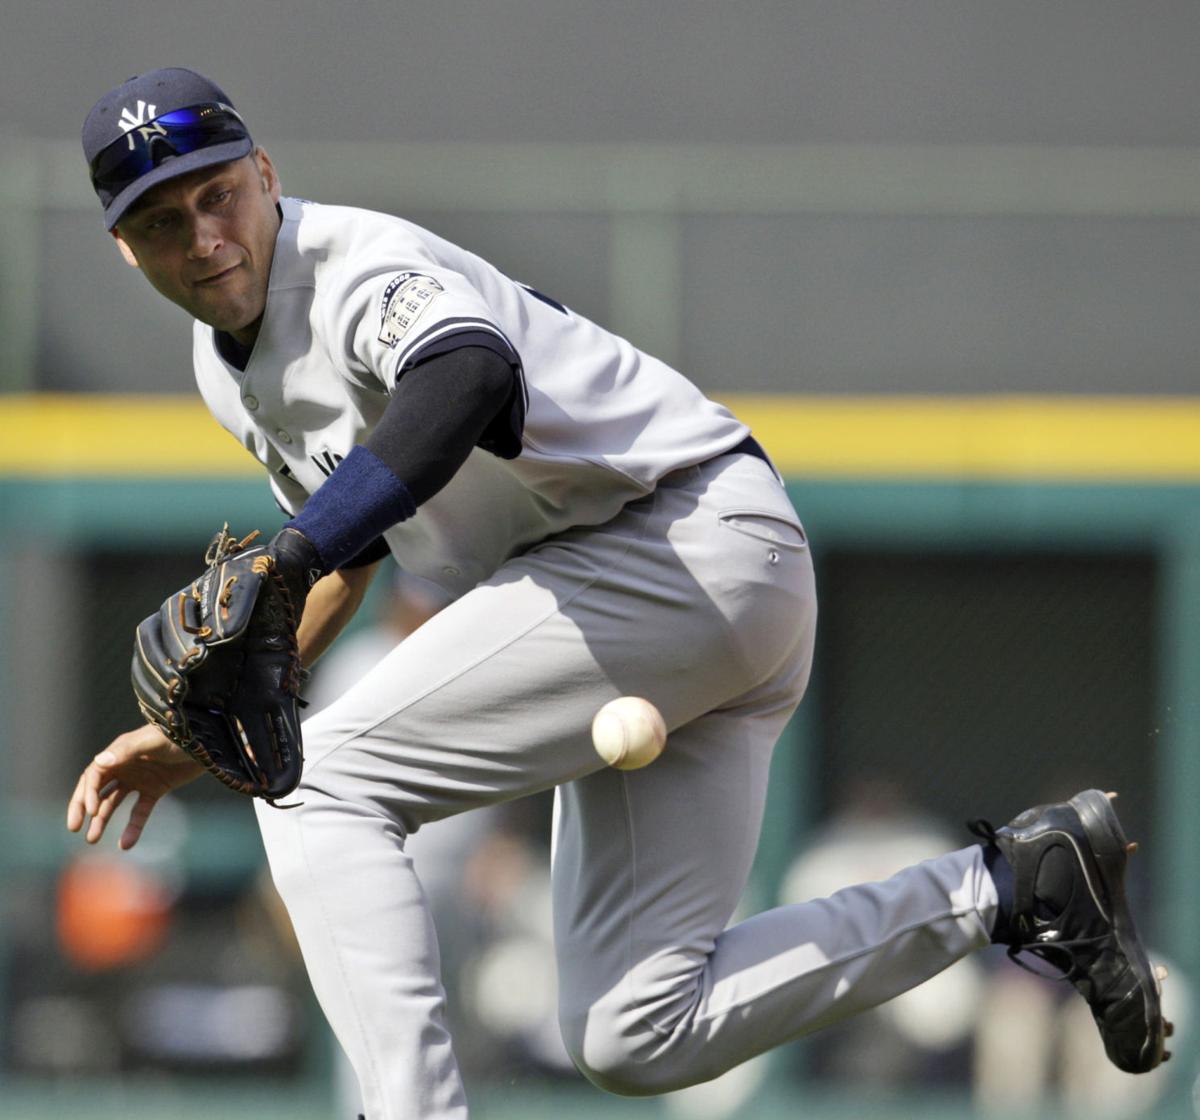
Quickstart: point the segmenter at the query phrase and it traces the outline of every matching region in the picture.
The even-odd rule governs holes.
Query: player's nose
[[[209,215],[201,214],[194,217],[190,226],[190,238],[188,254],[192,259],[203,259],[212,255],[223,243],[219,222]]]

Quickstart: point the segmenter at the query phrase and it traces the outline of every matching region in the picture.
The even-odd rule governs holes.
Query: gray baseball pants
[[[423,824],[477,806],[556,787],[553,882],[561,1025],[567,1048],[583,1072],[600,1087],[623,1094],[655,1094],[706,1080],[765,1050],[897,995],[989,940],[997,896],[976,847],[921,864],[883,883],[854,887],[822,900],[781,907],[729,927],[752,862],[761,826],[772,746],[806,689],[817,617],[812,565],[803,531],[780,484],[763,461],[733,454],[667,476],[652,494],[629,505],[609,523],[558,535],[510,562],[407,639],[356,685],[305,725],[307,765],[291,811],[257,807],[272,874],[291,915],[316,994],[360,1081],[367,1120],[460,1120],[468,1113],[444,1014],[436,938],[404,838]],[[621,694],[645,695],[662,710],[671,734],[664,754],[647,769],[623,773],[603,766],[590,745],[590,719],[603,703]]]

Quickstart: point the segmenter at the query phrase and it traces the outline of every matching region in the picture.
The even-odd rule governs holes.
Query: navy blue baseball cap
[[[242,158],[255,150],[249,131],[223,90],[204,76],[184,68],[164,68],[133,77],[103,96],[89,113],[82,128],[82,143],[93,186],[104,208],[105,227],[111,231],[128,209],[147,191],[162,182],[202,168]]]

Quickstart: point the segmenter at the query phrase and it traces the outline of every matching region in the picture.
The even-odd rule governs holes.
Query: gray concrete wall
[[[436,3],[369,0],[209,0],[43,0],[35,5],[6,0],[0,51],[0,125],[33,135],[73,136],[94,95],[130,74],[159,65],[192,65],[217,77],[268,138],[525,140],[1035,142],[1083,144],[1200,144],[1200,7],[1188,0],[629,0],[441,0]]]
[[[223,83],[267,147],[303,140],[705,144],[1032,145],[1058,149],[1200,149],[1200,7],[1190,2],[927,0],[711,3],[706,0],[511,0],[436,3],[90,3],[50,0],[36,5],[7,4],[0,39],[0,136],[71,140],[94,97],[129,74],[161,64],[193,65]],[[1194,392],[1199,330],[1200,183],[1193,204],[1149,212],[1048,213],[732,213],[684,215],[679,225],[678,300],[662,312],[679,320],[674,358],[706,387],[800,391],[914,391]],[[49,388],[188,389],[186,322],[120,265],[93,212],[52,208],[37,233],[36,384]],[[416,216],[605,323],[615,316],[610,214],[447,212],[417,208]],[[371,193],[361,166],[341,166],[337,201],[357,202]],[[633,340],[655,346],[659,331]]]

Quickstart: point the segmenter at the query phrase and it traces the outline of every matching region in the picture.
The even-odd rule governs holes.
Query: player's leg
[[[978,846],[911,868],[885,883],[856,887],[824,900],[775,909],[726,928],[741,895],[758,841],[772,748],[807,683],[815,613],[808,555],[788,552],[789,530],[775,516],[751,464],[741,464],[715,480],[704,497],[720,511],[718,532],[705,547],[679,548],[723,615],[735,623],[739,651],[754,685],[673,731],[662,757],[643,771],[600,770],[558,791],[554,868],[556,937],[564,1037],[579,1066],[600,1085],[622,1093],[656,1093],[702,1081],[782,1042],[883,1001],[926,979],[968,952],[987,943],[998,897]],[[775,586],[757,576],[793,564],[800,576]],[[781,616],[793,627],[793,643],[784,657],[778,627]]]
[[[343,697],[305,725],[308,765],[290,811],[262,808],[259,815],[275,881],[291,913],[316,993],[360,1079],[368,1118],[419,1115],[427,1119],[463,1116],[462,1094],[443,1022],[436,949],[412,865],[403,855],[404,836],[428,820],[583,777],[602,767],[589,742],[593,712],[618,693],[644,693],[654,698],[675,727],[745,692],[749,681],[812,643],[811,566],[801,542],[756,542],[752,574],[710,563],[709,578],[721,587],[705,587],[688,569],[703,567],[717,518],[690,486],[704,482],[698,469],[681,475],[604,527],[565,535],[521,558],[422,627]],[[744,647],[739,616],[757,614],[754,640]]]
[[[988,942],[997,898],[978,846],[915,866],[884,883],[859,885],[824,899],[769,910],[727,928],[754,854],[765,797],[771,748],[785,713],[766,695],[732,710],[712,713],[673,733],[661,758],[643,771],[601,771],[558,791],[554,871],[556,944],[559,968],[561,1017],[567,1048],[589,1078],[610,1091],[628,1094],[660,1093],[704,1081],[759,1053],[891,998]]]
[[[1155,981],[1123,897],[1126,843],[1106,798],[1092,791],[1065,804],[1029,810],[1004,830],[984,829],[990,848],[973,846],[918,864],[883,882],[854,886],[825,899],[770,910],[726,929],[753,857],[766,793],[769,752],[804,684],[804,656],[786,661],[745,694],[674,730],[663,756],[643,772],[599,771],[559,791],[554,878],[562,1021],[568,1048],[592,1080],[617,1092],[652,1094],[706,1080],[762,1051],[896,996],[996,938],[1047,956],[1065,970],[1090,1004],[1113,1062],[1128,1070],[1146,1070],[1160,1061],[1165,1033]],[[738,614],[743,649],[771,648],[773,619],[721,602],[726,589],[692,568],[730,618]],[[755,545],[736,532],[725,537],[717,567],[730,574],[753,564]],[[727,472],[719,484],[734,489],[741,472]],[[743,584],[734,579],[728,593],[740,597]],[[721,497],[727,509],[739,505],[729,492]]]
[[[399,1120],[406,1116],[462,1120],[468,1113],[445,1016],[445,995],[441,982],[437,942],[423,894],[399,828],[377,814],[300,790],[293,796],[304,803],[295,809],[274,809],[258,801],[256,806],[274,880],[286,904],[316,996],[356,1074],[366,1114],[372,1120]]]
[[[515,578],[508,584],[472,593],[428,622],[336,702],[305,724],[306,773],[287,811],[260,806],[259,819],[274,881],[289,910],[315,994],[358,1078],[369,1120],[419,1116],[426,1120],[459,1120],[466,1115],[465,1097],[448,1034],[436,939],[414,866],[404,849],[407,836],[428,821],[555,784],[598,765],[579,730],[563,717],[561,697],[593,687],[596,707],[612,696],[585,648],[568,633],[557,607],[570,590],[556,592],[531,579]],[[553,659],[537,652],[542,644],[559,652]]]

